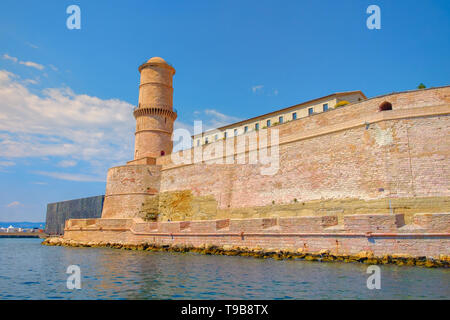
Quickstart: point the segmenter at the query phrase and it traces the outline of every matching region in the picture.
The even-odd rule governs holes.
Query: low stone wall
[[[336,216],[245,219],[231,219],[200,221],[158,222],[146,222],[136,219],[81,219],[71,220],[66,223],[64,239],[65,243],[88,245],[101,245],[116,244],[127,245],[180,246],[194,248],[201,248],[207,246],[214,246],[222,248],[233,247],[268,250],[282,250],[289,252],[317,254],[325,252],[336,256],[357,255],[364,251],[373,257],[381,259],[386,256],[399,255],[420,259],[431,258],[446,261],[450,255],[450,213],[416,214],[412,224],[405,224],[403,214],[369,214],[344,216],[344,223],[339,225]]]

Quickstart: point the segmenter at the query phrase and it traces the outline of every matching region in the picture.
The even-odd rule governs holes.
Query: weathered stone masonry
[[[276,218],[207,220],[197,221],[163,222],[141,222],[131,219],[76,219],[67,222],[65,237],[72,244],[98,245],[112,243],[136,245],[147,243],[161,245],[198,247],[214,245],[220,247],[259,248],[265,250],[284,250],[290,252],[317,253],[325,251],[336,256],[356,255],[363,251],[370,252],[376,257],[382,257],[386,255],[398,255],[418,257],[429,257],[448,261],[450,254],[450,238],[449,234],[450,222],[450,214],[415,214],[413,224],[405,224],[403,214],[365,214],[344,216],[344,224],[339,225],[335,216]]]
[[[308,251],[337,250],[350,254],[368,249],[378,255],[389,253],[432,256],[449,255],[450,217],[450,156],[449,136],[450,86],[392,94],[367,100],[258,131],[255,141],[250,138],[245,150],[246,164],[209,164],[223,158],[213,153],[218,143],[230,148],[230,140],[220,140],[199,148],[208,161],[192,164],[172,163],[171,144],[166,138],[176,116],[172,108],[172,77],[175,71],[160,58],[153,58],[141,67],[140,104],[136,110],[137,130],[135,159],[124,166],[109,169],[102,219],[88,220],[70,220],[66,226],[65,239],[77,241],[96,241],[147,242],[163,244],[190,243],[196,246],[203,244],[254,246],[277,248],[302,248]],[[264,134],[272,135],[276,129],[280,137],[279,152],[280,158],[279,169],[275,175],[261,175],[261,164],[248,164],[249,152],[258,147],[258,142]],[[392,104],[392,110],[380,111],[380,105],[386,101]],[[185,152],[193,155],[200,150],[194,148]],[[235,157],[241,157],[241,151],[233,151]]]

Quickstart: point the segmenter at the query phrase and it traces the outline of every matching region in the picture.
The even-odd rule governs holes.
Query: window
[[[208,144],[209,143],[208,138],[207,136],[205,139],[205,144]]]
[[[271,125],[271,120],[267,120],[266,125],[267,123],[267,127],[270,127]]]
[[[279,119],[279,123],[282,124],[283,122],[283,116],[280,116]]]
[[[165,155],[165,151],[161,151],[160,153],[162,157],[163,156]]]
[[[245,126],[244,129],[244,133],[247,133],[248,131],[248,126]]]
[[[234,136],[237,136],[238,134],[238,129],[234,129]]]
[[[255,126],[255,130],[258,131],[259,129],[259,123],[256,123]]]
[[[323,111],[327,111],[328,109],[328,103],[324,103],[326,104],[323,104]]]
[[[296,120],[297,118],[297,114],[295,111],[292,115],[292,120]]]
[[[224,135],[225,140],[227,137],[227,132],[225,130]]]
[[[215,139],[217,142],[218,138],[218,134],[215,135]]]
[[[311,115],[313,114],[314,110],[313,108],[309,108],[308,110],[308,114]]]
[[[197,146],[200,146],[200,140],[198,138],[197,142]]]

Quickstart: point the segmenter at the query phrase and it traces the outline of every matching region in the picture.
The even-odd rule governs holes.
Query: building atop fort
[[[195,146],[199,146],[220,140],[230,138],[253,131],[257,131],[281,124],[313,115],[319,113],[328,111],[341,106],[362,101],[368,98],[360,91],[350,91],[346,92],[336,93],[278,110],[215,129],[202,133],[194,135],[193,138]]]

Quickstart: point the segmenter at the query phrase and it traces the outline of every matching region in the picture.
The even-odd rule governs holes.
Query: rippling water
[[[0,239],[0,299],[412,299],[450,299],[450,270],[413,267],[381,266],[381,290],[367,290],[367,265],[359,264],[267,260],[244,257],[208,256],[195,254],[161,253],[121,250],[105,248],[74,248],[41,246],[39,239]],[[66,270],[69,265],[78,265],[81,269],[82,288],[78,290],[70,290],[66,288],[67,277]]]

